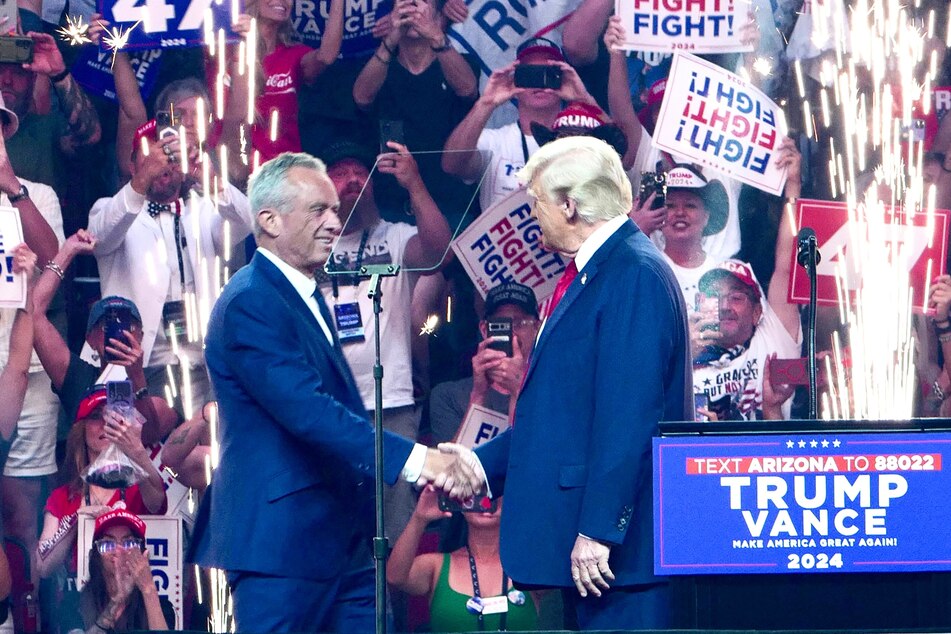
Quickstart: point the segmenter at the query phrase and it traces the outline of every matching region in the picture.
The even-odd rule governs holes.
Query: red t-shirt
[[[62,523],[63,519],[77,513],[83,501],[83,495],[77,495],[70,498],[68,485],[64,485],[53,490],[47,500],[44,510],[57,518]],[[137,515],[151,514],[150,510],[146,507],[140,493],[138,485],[134,485],[125,490],[125,509]],[[77,548],[74,542],[72,549],[72,556],[68,565],[68,571],[75,576],[77,569]],[[120,500],[120,491],[116,490],[107,505],[114,508]],[[162,507],[157,514],[165,514],[167,501],[163,501]]]
[[[259,152],[261,164],[283,152],[301,152],[301,145],[298,118],[298,89],[302,81],[300,61],[312,49],[302,43],[290,46],[280,45],[262,60],[265,78],[265,83],[257,100],[256,107],[260,120],[252,129],[252,147]],[[277,111],[278,115],[277,133],[274,142],[270,136],[271,111]]]

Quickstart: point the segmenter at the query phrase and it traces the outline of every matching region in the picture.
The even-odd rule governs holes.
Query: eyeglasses
[[[128,537],[121,540],[117,540],[109,538],[104,538],[94,541],[93,545],[101,555],[113,552],[117,549],[129,550],[136,549],[143,550],[145,543],[143,539],[134,537]]]
[[[524,330],[534,328],[539,324],[538,320],[534,318],[526,318],[519,320],[513,321],[513,326],[515,329]]]

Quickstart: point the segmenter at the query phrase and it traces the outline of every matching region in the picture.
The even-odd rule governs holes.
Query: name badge
[[[356,302],[340,303],[334,305],[334,310],[335,324],[339,339],[341,343],[355,342],[364,340],[364,329],[359,304]]]
[[[502,613],[506,613],[508,610],[508,597],[504,595],[499,596],[487,597],[482,598],[483,607],[482,614],[485,615]]]

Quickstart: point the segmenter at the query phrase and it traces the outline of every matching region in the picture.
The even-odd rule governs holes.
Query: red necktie
[[[546,306],[544,318],[547,320],[553,313],[556,307],[563,297],[572,282],[578,274],[578,270],[573,259],[565,269],[561,277],[557,283],[555,289]]]

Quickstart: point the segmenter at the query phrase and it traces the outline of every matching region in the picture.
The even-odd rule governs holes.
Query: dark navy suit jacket
[[[220,464],[200,508],[193,541],[192,558],[198,564],[233,571],[247,571],[292,578],[327,579],[343,571],[357,536],[373,532],[374,435],[358,390],[338,344],[331,345],[304,301],[280,270],[262,254],[256,253],[248,266],[234,274],[212,311],[206,341],[206,363],[218,401],[221,420]],[[414,444],[388,432],[384,439],[384,481],[395,482]]]
[[[615,587],[657,582],[653,574],[651,442],[659,421],[692,420],[692,379],[685,305],[676,280],[657,249],[632,221],[627,221],[598,249],[569,288],[540,333],[517,404],[513,428],[477,450],[494,493],[506,495],[501,527],[501,556],[504,569],[517,583],[547,586],[574,586],[570,574],[570,554],[578,533],[612,544],[610,565],[616,576]]]

